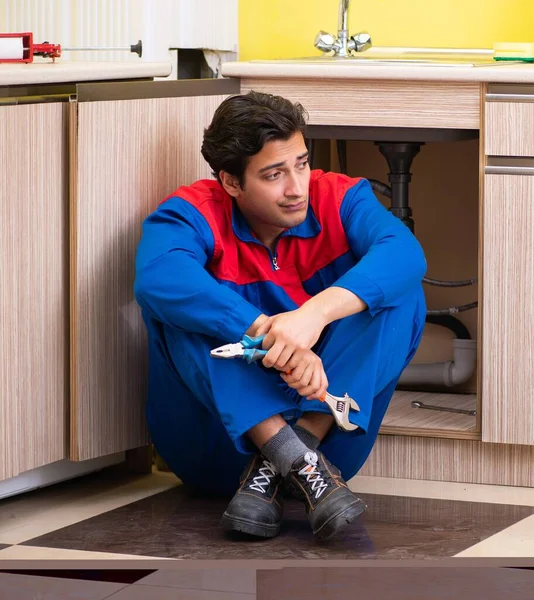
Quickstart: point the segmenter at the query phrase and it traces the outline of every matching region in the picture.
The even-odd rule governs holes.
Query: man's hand
[[[260,314],[256,319],[251,325],[245,334],[252,337],[257,337],[259,328],[269,320],[268,316],[264,314]]]
[[[324,396],[328,386],[328,380],[320,357],[311,350],[297,350],[287,363],[288,371],[281,374],[282,379],[286,382],[289,387],[296,390],[300,395],[305,397],[309,400],[320,399]]]
[[[256,330],[256,335],[267,334],[261,347],[268,351],[262,362],[268,368],[273,367],[282,371],[287,371],[291,368],[288,364],[296,351],[309,350],[318,340],[325,326],[325,322],[320,314],[315,314],[304,305],[298,309],[270,317]]]

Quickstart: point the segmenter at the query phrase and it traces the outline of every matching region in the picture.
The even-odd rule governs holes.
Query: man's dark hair
[[[244,173],[250,157],[260,152],[267,142],[275,140],[286,141],[297,132],[305,132],[307,113],[301,104],[292,102],[280,96],[251,91],[247,94],[232,96],[224,100],[216,110],[210,126],[205,130],[201,153],[210,166],[214,175],[220,182],[219,173],[222,170],[238,178],[240,187],[244,188]]]

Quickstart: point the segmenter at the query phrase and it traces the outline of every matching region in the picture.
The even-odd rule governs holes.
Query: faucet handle
[[[337,43],[337,39],[334,35],[321,30],[317,35],[315,39],[314,46],[318,49],[323,52],[329,52],[335,49]]]
[[[352,36],[351,36],[347,44],[348,50],[357,52],[361,52],[368,49],[372,46],[372,40],[370,34],[367,32],[361,32]]]

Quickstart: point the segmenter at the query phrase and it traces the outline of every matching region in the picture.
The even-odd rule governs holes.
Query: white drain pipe
[[[477,340],[457,339],[452,340],[453,348],[453,360],[444,362],[411,364],[407,366],[400,377],[399,384],[406,385],[434,385],[439,386],[452,387],[465,382],[469,380],[473,373],[475,368],[477,355]]]

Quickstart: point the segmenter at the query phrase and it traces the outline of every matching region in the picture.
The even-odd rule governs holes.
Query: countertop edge
[[[89,81],[101,81],[123,79],[136,79],[150,77],[166,77],[172,72],[172,64],[168,62],[79,62],[62,62],[56,61],[56,63],[44,62],[25,64],[0,64],[0,86],[13,85],[25,85]]]
[[[253,78],[262,78],[269,79],[274,78],[311,79],[319,77],[331,80],[355,79],[440,81],[459,82],[534,83],[534,65],[497,65],[482,67],[397,66],[381,65],[370,66],[346,65],[324,65],[279,63],[239,62],[222,64],[222,74],[226,77]]]

